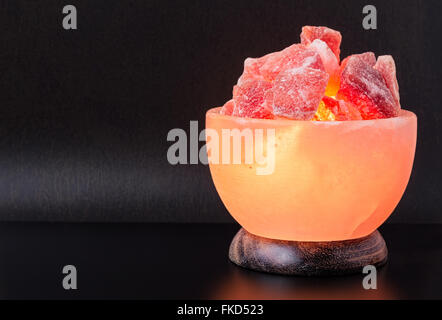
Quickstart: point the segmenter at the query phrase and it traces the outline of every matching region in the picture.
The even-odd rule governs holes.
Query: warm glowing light
[[[407,185],[413,163],[416,139],[416,115],[403,109],[398,117],[372,120],[336,121],[300,121],[280,119],[276,120],[239,118],[219,114],[220,107],[208,111],[206,115],[206,127],[215,130],[221,136],[222,129],[275,129],[274,170],[270,175],[256,175],[255,164],[210,164],[210,169],[215,186],[229,213],[248,231],[259,236],[275,239],[302,241],[336,241],[363,237],[371,233],[385,221],[397,205]],[[263,148],[258,142],[253,146]],[[265,138],[261,143],[267,145]]]
[[[326,88],[325,95],[331,97],[336,95],[339,89],[340,85],[339,73],[335,75],[332,75],[330,78]]]
[[[325,105],[323,101],[321,101],[319,105],[318,109],[314,116],[315,117],[311,120],[318,121],[335,121],[335,116]]]

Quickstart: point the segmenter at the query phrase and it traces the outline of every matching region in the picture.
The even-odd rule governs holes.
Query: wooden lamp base
[[[230,246],[229,257],[232,262],[239,266],[257,271],[280,274],[306,276],[316,276],[339,275],[354,273],[361,273],[364,266],[368,265],[381,266],[386,263],[388,252],[384,239],[377,230],[366,237],[350,240],[326,242],[304,242],[277,240],[260,237],[252,234],[242,228],[235,236]]]

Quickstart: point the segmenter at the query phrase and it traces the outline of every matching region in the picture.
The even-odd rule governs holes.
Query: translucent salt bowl
[[[217,162],[212,151],[208,151],[210,171],[217,191],[222,201],[233,218],[250,233],[272,239],[299,241],[338,241],[363,237],[375,231],[393,212],[405,191],[412,169],[416,145],[417,125],[416,114],[403,109],[398,117],[385,119],[329,122],[238,118],[219,114],[220,107],[208,110],[206,117],[206,132],[218,133],[221,141],[224,129],[249,129],[253,131],[274,129],[274,137],[268,145],[270,135],[264,134],[263,139],[254,139],[253,149],[260,148],[266,152],[274,152],[273,171],[269,174],[257,174],[257,169],[263,165],[254,158],[252,163],[244,163],[246,147],[241,147],[241,164]],[[220,149],[219,160],[224,151]],[[208,136],[208,143],[214,138]]]

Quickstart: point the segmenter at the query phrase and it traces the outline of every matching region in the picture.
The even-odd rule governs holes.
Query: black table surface
[[[142,224],[22,223],[2,222],[0,226],[0,299],[7,299],[442,299],[442,225],[407,225],[385,224],[380,230],[386,241],[389,251],[389,260],[386,266],[377,271],[377,290],[364,290],[362,284],[363,274],[326,278],[311,278],[280,276],[253,272],[234,266],[227,258],[228,249],[231,239],[239,228],[237,224]],[[78,290],[64,290],[62,284],[63,275],[62,270],[64,265],[73,265],[77,268]]]

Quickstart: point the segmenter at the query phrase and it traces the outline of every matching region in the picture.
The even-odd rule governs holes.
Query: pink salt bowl
[[[363,238],[373,233],[393,212],[405,191],[412,169],[415,151],[417,130],[417,119],[414,113],[402,109],[398,117],[373,120],[335,121],[307,121],[256,119],[240,118],[219,114],[220,107],[208,111],[206,115],[206,129],[212,129],[222,138],[222,129],[275,129],[274,149],[274,171],[270,174],[258,175],[256,169],[260,166],[258,162],[235,164],[214,163],[209,152],[210,171],[217,191],[226,208],[235,220],[249,233],[263,238],[301,242],[329,242]],[[253,145],[253,148],[267,148],[265,133],[264,138]]]

